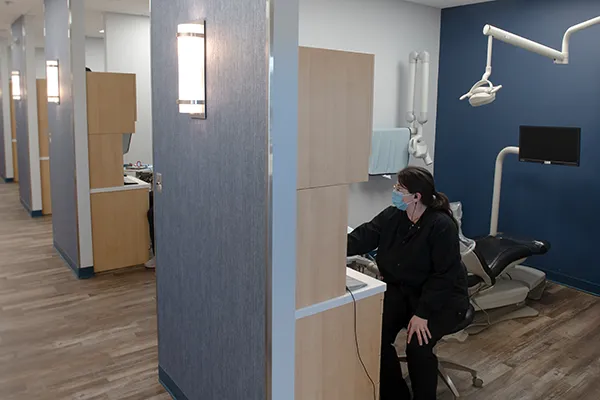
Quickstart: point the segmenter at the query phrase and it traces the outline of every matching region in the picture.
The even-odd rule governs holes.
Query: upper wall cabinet
[[[299,76],[298,177],[298,189],[302,189],[354,183],[368,180],[368,171],[373,121],[374,55],[303,47],[299,48]]]
[[[87,72],[87,94],[88,126],[89,134],[126,134],[135,132],[135,123],[137,119],[136,92],[136,78],[134,74],[109,73],[105,73]]]

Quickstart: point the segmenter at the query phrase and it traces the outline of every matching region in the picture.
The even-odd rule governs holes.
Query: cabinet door
[[[299,51],[299,146],[298,189],[354,183],[368,180],[368,166],[371,147],[373,108],[374,55],[301,47]]]

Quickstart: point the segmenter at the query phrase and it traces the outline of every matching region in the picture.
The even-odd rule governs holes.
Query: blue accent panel
[[[77,263],[69,257],[67,253],[62,249],[56,241],[54,241],[54,247],[58,253],[65,262],[79,279],[87,279],[91,278],[95,275],[93,266],[84,268],[79,268]]]
[[[547,275],[547,279],[553,282],[580,290],[596,296],[600,296],[600,285],[596,283],[589,282],[551,271],[544,271]]]
[[[171,396],[175,400],[189,400],[182,391],[171,378],[164,370],[160,365],[158,370],[159,376],[159,381]]]
[[[14,182],[14,178],[3,178],[4,182],[7,183],[12,183]]]
[[[22,205],[28,213],[33,218],[42,217],[43,215],[41,210],[31,210],[29,206],[25,202],[21,197],[20,201]]]
[[[596,0],[505,0],[442,10],[435,170],[437,185],[454,201],[462,201],[464,206],[463,228],[467,236],[486,234],[489,230],[495,158],[503,147],[518,145],[519,125],[573,126],[582,128],[581,164],[580,168],[522,163],[512,154],[505,159],[500,210],[499,230],[518,237],[530,237],[549,240],[553,247],[547,255],[530,259],[531,264],[546,271],[557,280],[596,293],[600,280],[596,251],[600,217],[597,212],[600,187],[598,176],[600,169],[600,79],[600,54],[597,50],[600,37],[600,25],[574,34],[570,42],[570,65],[556,65],[549,59],[499,41],[494,42],[492,83],[503,85],[494,103],[476,109],[459,100],[484,73],[488,38],[481,33],[484,24],[490,24],[560,50],[563,35],[570,26],[600,15],[600,2]]]
[[[34,210],[36,211],[31,211],[30,214],[32,218],[36,218],[43,217],[43,214],[41,210]]]
[[[81,279],[89,279],[95,276],[95,274],[93,266],[91,266],[92,267],[79,268],[76,273],[78,278]]]

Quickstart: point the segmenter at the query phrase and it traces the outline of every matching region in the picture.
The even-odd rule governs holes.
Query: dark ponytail
[[[452,217],[452,212],[450,207],[450,203],[448,197],[443,193],[439,192],[435,192],[433,196],[433,200],[430,206],[433,209],[444,212],[445,213]]]
[[[456,222],[452,213],[448,197],[444,193],[436,192],[433,175],[425,168],[413,166],[409,166],[398,173],[398,183],[410,193],[421,193],[421,202],[426,206],[434,210],[442,212],[452,217],[452,220]]]

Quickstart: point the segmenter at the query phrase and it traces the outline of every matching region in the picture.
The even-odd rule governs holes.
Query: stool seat
[[[473,322],[475,315],[475,311],[473,306],[470,302],[469,304],[469,308],[468,308],[462,321],[450,332],[447,334],[453,334],[461,331],[469,326]]]

